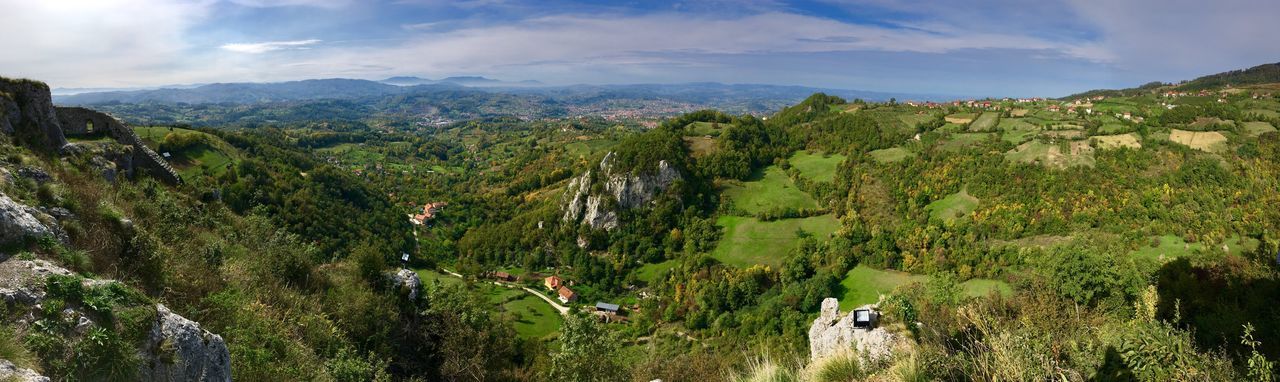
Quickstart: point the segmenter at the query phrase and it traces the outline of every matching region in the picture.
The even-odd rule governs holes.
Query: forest
[[[1280,193],[1280,138],[1274,113],[1280,100],[1262,90],[1180,101],[1160,97],[1175,85],[1160,86],[1093,101],[1090,113],[1054,111],[1081,104],[1055,100],[934,104],[852,101],[820,93],[766,117],[703,110],[666,118],[654,126],[594,117],[530,119],[496,116],[427,126],[396,122],[375,129],[364,122],[278,122],[230,127],[155,126],[143,137],[173,156],[185,183],[172,187],[148,178],[111,184],[94,173],[88,155],[64,159],[5,140],[2,145],[5,164],[43,168],[57,182],[5,182],[4,193],[32,205],[64,208],[79,217],[65,245],[41,240],[17,248],[24,256],[55,260],[82,275],[121,279],[134,289],[77,291],[64,279],[51,284],[64,304],[110,299],[123,318],[98,348],[58,340],[59,326],[17,336],[0,326],[0,350],[25,356],[52,377],[93,379],[97,366],[77,361],[76,354],[110,354],[138,335],[127,314],[142,301],[160,301],[227,339],[237,380],[669,380],[1273,380],[1280,351],[1280,284]],[[904,340],[890,359],[808,364],[810,326],[828,297],[839,298],[842,311],[873,303],[884,315],[882,326]],[[601,230],[564,218],[568,186],[608,157],[618,178],[583,177],[621,224]],[[564,314],[545,315],[490,283],[498,271],[514,275],[511,285],[540,289],[546,275],[570,280],[577,299]],[[621,209],[609,183],[655,175],[664,160],[681,176],[639,208]],[[587,311],[597,302],[619,303],[626,319],[606,323]],[[403,266],[425,284],[413,296],[386,276]],[[428,220],[411,223],[409,218],[436,202],[448,203]],[[1144,118],[1141,122],[1114,116],[1125,112]]]

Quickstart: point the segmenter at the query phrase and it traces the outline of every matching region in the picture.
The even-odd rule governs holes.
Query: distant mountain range
[[[70,105],[91,105],[117,103],[200,104],[250,104],[274,102],[314,100],[348,100],[468,89],[493,93],[536,95],[569,102],[597,101],[608,99],[659,99],[700,104],[716,108],[748,104],[742,111],[762,111],[802,100],[813,93],[822,92],[850,99],[858,98],[875,101],[883,101],[892,98],[903,100],[943,100],[959,98],[954,96],[875,92],[856,90],[773,85],[705,83],[548,86],[536,81],[502,81],[483,77],[465,76],[433,80],[415,77],[393,77],[380,81],[349,79],[320,79],[271,83],[218,83],[187,87],[171,87],[141,90],[124,90],[55,95],[55,102]]]
[[[542,82],[534,80],[514,81],[504,81],[478,76],[457,76],[434,80],[409,76],[397,76],[378,81],[382,83],[400,86],[407,86],[437,84],[451,84],[470,87],[491,87],[514,86],[526,87],[531,86],[546,86]]]

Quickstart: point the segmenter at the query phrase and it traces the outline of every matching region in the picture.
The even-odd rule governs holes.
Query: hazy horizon
[[[943,0],[908,4],[879,0],[700,2],[657,3],[483,0],[454,2],[425,0],[372,1],[330,0],[71,1],[35,2],[0,0],[10,17],[0,27],[0,48],[12,53],[0,58],[0,74],[42,80],[57,88],[141,88],[180,84],[271,82],[325,78],[383,79],[394,76],[443,77],[477,75],[509,81],[534,80],[550,85],[715,82],[730,84],[788,85],[883,92],[974,96],[1061,96],[1090,89],[1131,87],[1150,81],[1176,81],[1280,60],[1280,46],[1269,42],[1277,27],[1267,19],[1280,13],[1280,3],[1251,0],[1212,3],[1145,1],[1118,3],[1066,0],[1026,4],[1010,1],[975,3]]]

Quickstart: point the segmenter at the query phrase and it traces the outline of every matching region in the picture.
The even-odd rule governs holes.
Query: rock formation
[[[66,136],[109,136],[119,144],[130,148],[125,150],[105,149],[108,153],[99,156],[116,164],[115,168],[102,168],[104,176],[113,178],[118,170],[132,176],[136,167],[163,181],[173,184],[182,183],[181,178],[175,170],[157,154],[146,146],[131,128],[107,114],[79,107],[53,107],[49,87],[37,81],[0,79],[0,132],[12,135],[41,149],[68,154],[75,154],[89,150],[79,144],[69,144]]]
[[[201,328],[199,324],[173,313],[162,304],[157,304],[158,318],[152,329],[144,354],[144,361],[139,374],[140,380],[154,381],[231,381],[229,350],[221,337]]]
[[[53,217],[35,208],[18,203],[3,193],[0,193],[0,245],[20,243],[29,238],[54,237],[62,241],[66,242],[66,235],[56,223]]]
[[[222,337],[202,329],[198,324],[172,312],[165,305],[157,304],[155,308],[157,313],[146,343],[139,350],[141,361],[138,372],[138,380],[155,381],[231,381],[229,351]],[[47,295],[46,287],[48,278],[53,275],[72,276],[73,272],[42,260],[0,259],[0,303],[10,307],[9,313],[17,316],[10,324],[20,331],[36,322]],[[81,335],[95,322],[77,308],[67,307],[63,312],[62,316],[74,318],[76,330],[69,335]],[[86,279],[82,282],[87,287],[100,287],[117,281]],[[6,371],[4,364],[0,362],[0,380],[4,380]],[[19,371],[17,380],[42,380],[27,378]]]
[[[842,316],[839,311],[839,301],[834,298],[827,298],[822,301],[821,313],[812,325],[809,331],[809,342],[812,361],[851,350],[871,361],[888,359],[892,354],[892,349],[898,340],[897,336],[881,327],[876,327],[869,330],[854,328],[854,311]],[[862,306],[856,309],[875,309],[875,304]]]
[[[407,293],[410,300],[416,299],[416,298],[421,290],[422,284],[421,280],[416,272],[408,269],[401,269],[390,276],[394,285]]]
[[[15,366],[13,363],[7,360],[0,359],[0,381],[25,382],[47,382],[51,380],[32,370]]]
[[[674,182],[682,178],[681,173],[666,160],[659,161],[656,173],[646,174],[635,171],[616,173],[614,169],[614,153],[610,152],[603,158],[595,172],[589,170],[582,175],[570,181],[564,197],[564,221],[585,224],[597,229],[611,230],[618,227],[618,210],[641,207],[651,202]],[[602,183],[603,192],[593,192],[593,186],[598,182]]]
[[[32,140],[43,149],[58,150],[67,144],[55,112],[50,91],[47,85],[41,82],[26,80],[13,80],[0,78],[0,132]]]

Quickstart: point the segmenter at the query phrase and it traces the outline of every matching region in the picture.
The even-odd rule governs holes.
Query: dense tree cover
[[[847,104],[846,100],[836,96],[829,95],[822,93],[816,93],[796,105],[785,108],[771,117],[769,123],[778,126],[794,126],[813,121],[830,113],[832,107]]]
[[[1273,83],[1280,82],[1280,62],[1260,65],[1247,69],[1231,71],[1200,77],[1179,86],[1178,89],[1189,90],[1197,90],[1218,88],[1226,86],[1234,86],[1254,84]]]
[[[222,200],[236,212],[243,213],[256,208],[264,208],[267,213],[277,218],[292,232],[316,239],[321,253],[341,259],[362,241],[373,241],[383,253],[390,254],[412,250],[413,242],[409,224],[400,211],[392,206],[385,196],[349,173],[317,161],[309,155],[285,145],[281,131],[261,130],[223,135],[226,141],[252,157],[234,166],[216,179],[222,189]]]
[[[1017,145],[995,137],[961,146],[948,145],[954,127],[943,128],[947,113],[976,111],[962,108],[930,110],[903,105],[870,104],[817,95],[766,120],[705,110],[673,118],[650,130],[596,119],[529,121],[512,118],[477,119],[440,127],[386,131],[336,125],[214,133],[245,153],[245,158],[209,184],[221,188],[221,198],[199,198],[153,184],[120,192],[103,220],[84,228],[93,232],[113,230],[109,216],[138,216],[140,228],[169,223],[140,239],[94,241],[89,269],[122,277],[181,308],[231,340],[238,376],[259,379],[587,380],[721,378],[753,352],[786,357],[807,355],[806,333],[823,298],[844,294],[843,278],[857,265],[925,274],[929,281],[894,290],[881,307],[911,343],[915,371],[942,380],[1229,379],[1251,373],[1247,359],[1276,357],[1280,336],[1274,324],[1277,244],[1280,134],[1230,134],[1232,151],[1208,154],[1155,138],[1169,123],[1188,124],[1205,115],[1241,120],[1238,109],[1214,105],[1177,108],[1134,127],[1144,148],[1095,151],[1093,167],[1058,168],[1012,161],[1004,155]],[[638,303],[626,324],[601,325],[583,317],[569,317],[556,342],[519,338],[473,285],[430,285],[420,300],[406,301],[379,276],[390,255],[413,252],[412,266],[444,265],[472,279],[495,269],[517,268],[527,275],[558,274],[572,281],[582,300]],[[749,178],[771,165],[778,165],[798,188],[820,201],[818,209],[771,209],[755,216],[765,221],[833,212],[841,224],[833,237],[802,237],[774,266],[731,267],[710,255],[724,234],[715,218],[733,212],[718,198],[717,181]],[[643,208],[620,211],[620,227],[607,231],[562,222],[566,181],[596,166],[613,151],[615,171],[651,172],[662,159],[676,166],[684,178]],[[847,155],[831,182],[810,181],[785,159],[802,147]],[[1190,260],[1151,259],[1128,255],[1168,235],[1185,240]],[[1012,294],[967,298],[958,284],[977,277],[1009,281]],[[941,216],[931,204],[963,191],[977,200],[972,210]],[[403,216],[437,200],[450,204],[425,225],[410,227]],[[689,126],[696,121],[714,124],[714,148],[695,154],[686,138],[705,138]],[[880,163],[866,153],[898,145],[912,150],[912,159]],[[1252,253],[1223,253],[1222,244],[1260,243]],[[638,269],[657,262],[671,268],[641,279]],[[149,203],[193,205],[162,213]],[[117,271],[97,265],[120,262],[129,265]]]

